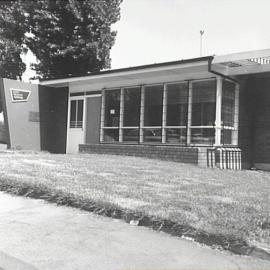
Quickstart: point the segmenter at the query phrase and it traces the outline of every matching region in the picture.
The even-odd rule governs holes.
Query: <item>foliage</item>
[[[3,77],[13,79],[20,77],[25,70],[25,65],[19,55],[25,51],[24,45],[23,47],[24,34],[26,30],[25,19],[24,15],[20,12],[22,9],[21,3],[16,1],[12,2],[8,1],[0,1],[0,76]]]
[[[78,76],[110,67],[110,50],[114,43],[117,32],[111,30],[111,25],[119,20],[120,16],[120,4],[123,0],[92,0],[88,1],[70,0],[65,1],[61,0],[36,0],[24,1],[10,1],[0,6],[1,17],[0,26],[0,35],[3,45],[0,47],[3,51],[1,54],[3,59],[1,63],[2,70],[12,70],[8,77],[20,76],[25,67],[19,57],[25,46],[31,50],[37,58],[38,62],[32,66],[39,78],[55,78],[66,77],[71,75]],[[15,69],[14,65],[19,63],[19,67]],[[8,49],[8,54],[4,52],[4,48]],[[6,66],[11,63],[14,66]]]

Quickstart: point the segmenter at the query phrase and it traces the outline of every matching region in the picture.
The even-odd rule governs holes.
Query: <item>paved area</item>
[[[270,262],[242,256],[232,255],[226,252],[220,252],[187,240],[170,236],[164,233],[155,232],[146,228],[133,226],[120,221],[102,217],[79,210],[47,203],[41,200],[36,200],[0,193],[0,270],[47,269],[84,270],[94,269],[111,270],[156,270],[205,269],[210,270],[227,269],[252,269],[256,270],[263,269],[270,270]]]

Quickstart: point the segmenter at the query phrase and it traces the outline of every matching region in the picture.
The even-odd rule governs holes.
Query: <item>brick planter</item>
[[[192,147],[179,147],[165,146],[143,145],[134,145],[112,144],[80,144],[79,147],[79,152],[91,153],[106,154],[122,155],[142,157],[153,158],[165,160],[177,161],[178,162],[185,163],[198,164],[198,148]]]

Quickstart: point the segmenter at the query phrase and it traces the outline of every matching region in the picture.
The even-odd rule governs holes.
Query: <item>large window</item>
[[[203,144],[210,145],[214,144],[215,140],[215,126],[216,104],[216,80],[206,80],[202,81],[192,82],[192,101],[191,140],[191,144]]]
[[[166,127],[165,131],[166,133],[166,143],[186,144],[187,127],[188,107],[188,85],[187,81],[182,83],[167,84],[167,94]]]
[[[140,87],[132,87],[130,88],[125,88],[123,92],[123,104],[123,128],[122,126],[123,132],[123,142],[139,143],[139,137],[140,115],[141,94],[141,90]]]
[[[111,90],[105,91],[105,97],[104,95],[105,101],[104,124],[104,141],[106,142],[110,142],[119,141],[119,133],[120,113],[120,89],[113,89],[115,90]]]
[[[146,86],[145,89],[144,115],[144,142],[150,142],[161,143],[162,137],[162,124],[163,102],[163,92],[164,86],[162,85],[154,85],[152,86]]]
[[[236,87],[234,83],[224,80],[212,78],[213,79],[197,80],[153,85],[135,86],[116,89],[112,89],[104,90],[102,98],[101,142],[139,143],[170,144],[183,145],[218,145],[227,144],[229,145],[237,143],[237,133],[238,99],[236,93]]]
[[[221,114],[222,126],[221,139],[221,143],[225,145],[229,145],[233,144],[233,136],[235,132],[237,132],[235,129],[235,84],[232,82],[228,82],[230,81],[223,80],[222,85],[222,105]]]

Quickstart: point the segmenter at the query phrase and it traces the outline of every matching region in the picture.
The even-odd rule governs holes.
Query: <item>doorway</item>
[[[69,110],[67,140],[67,147],[66,152],[69,153],[78,153],[79,149],[79,144],[83,144],[85,140],[84,124],[85,112],[85,101],[84,97],[71,97],[69,100]]]

